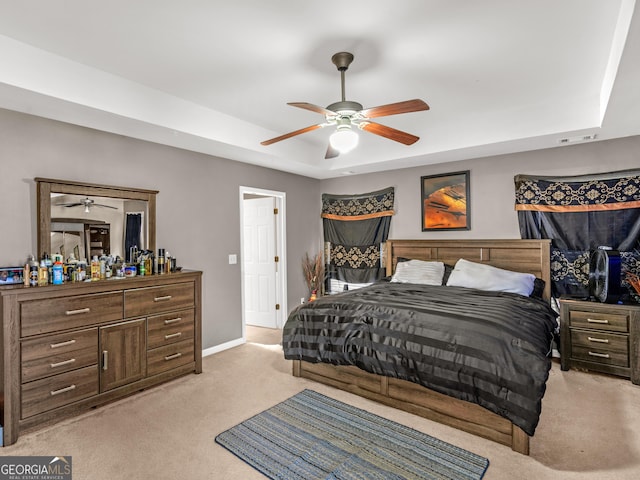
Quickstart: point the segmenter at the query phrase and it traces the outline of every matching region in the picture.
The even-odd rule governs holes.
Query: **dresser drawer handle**
[[[171,295],[167,295],[167,296],[156,297],[154,298],[154,302],[165,301],[167,301],[171,299],[172,297]]]
[[[604,339],[591,337],[587,337],[589,341],[599,343],[603,343],[607,344],[609,343],[609,339]]]
[[[173,338],[180,337],[182,334],[182,332],[176,332],[178,333],[169,334],[165,335],[165,340],[167,340]]]
[[[589,323],[604,324],[609,324],[609,320],[605,319],[597,319],[587,318],[587,322]]]
[[[60,347],[72,345],[76,343],[76,339],[72,339],[67,341],[54,344],[50,344],[50,348],[54,349]]]
[[[90,308],[88,307],[84,308],[75,310],[68,310],[64,313],[68,316],[80,314],[88,313],[90,312]]]
[[[177,318],[169,319],[164,320],[164,324],[167,325],[180,322],[183,319],[180,317],[175,317]]]
[[[53,396],[77,389],[75,384],[70,385],[70,386],[53,391],[50,392],[50,395]]]
[[[51,368],[56,368],[62,366],[68,365],[73,363],[77,360],[75,358],[71,358],[71,359],[56,363],[49,364]]]
[[[169,361],[175,359],[176,359],[182,356],[182,353],[179,352],[172,355],[169,355],[164,357],[165,361]]]
[[[610,356],[609,354],[605,354],[594,352],[589,351],[587,355],[601,358],[610,358]]]

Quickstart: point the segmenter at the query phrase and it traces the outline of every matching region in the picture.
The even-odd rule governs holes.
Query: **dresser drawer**
[[[165,345],[194,338],[194,323],[195,313],[193,309],[189,309],[171,313],[153,316],[147,318],[147,326],[148,330],[147,337],[147,345],[149,349],[156,348]]]
[[[148,351],[147,356],[147,374],[150,376],[184,365],[194,362],[194,341],[188,340],[161,347]]]
[[[574,328],[585,328],[596,329],[614,332],[629,332],[628,323],[629,316],[623,312],[617,313],[599,312],[576,310],[571,310],[569,316],[570,326]]]
[[[572,359],[582,360],[610,365],[615,365],[625,367],[629,367],[629,356],[628,335],[608,333],[604,333],[599,331],[589,330],[571,329],[572,353]]]
[[[23,383],[64,372],[80,368],[98,363],[98,328],[84,330],[23,341],[21,348],[21,370]]]
[[[25,337],[38,334],[48,333],[118,320],[122,319],[123,307],[123,297],[122,292],[82,295],[49,299],[28,301],[21,303],[21,336]]]
[[[22,385],[22,407],[21,418],[25,418],[72,403],[81,399],[87,398],[98,394],[98,381],[99,375],[98,366],[94,365],[70,372],[39,380]]]
[[[171,311],[193,307],[195,304],[194,283],[181,283],[163,286],[125,290],[125,317],[127,318]]]

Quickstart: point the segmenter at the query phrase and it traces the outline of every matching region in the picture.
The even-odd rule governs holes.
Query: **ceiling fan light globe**
[[[330,137],[330,143],[333,148],[337,150],[341,153],[345,153],[351,151],[358,145],[359,135],[350,128],[343,128],[335,131]]]

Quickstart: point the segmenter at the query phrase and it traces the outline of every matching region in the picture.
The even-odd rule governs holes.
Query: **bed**
[[[454,266],[460,258],[477,265],[488,265],[511,271],[531,274],[537,278],[538,298],[511,293],[485,291],[458,286],[422,285],[384,281],[353,291],[322,297],[291,312],[283,330],[284,357],[293,361],[293,375],[311,379],[431,419],[508,446],[526,456],[529,452],[529,438],[535,431],[551,363],[550,356],[551,340],[556,323],[554,311],[549,307],[550,287],[550,242],[546,240],[391,240],[386,243],[385,256],[387,275],[391,276],[399,262],[415,259]]]

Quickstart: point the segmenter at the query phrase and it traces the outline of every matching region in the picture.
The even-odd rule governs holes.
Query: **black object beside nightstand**
[[[561,369],[565,371],[575,367],[629,378],[636,385],[640,384],[640,304],[612,304],[560,298],[561,327]]]

